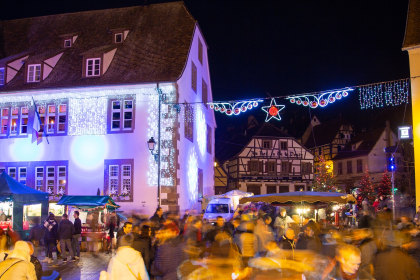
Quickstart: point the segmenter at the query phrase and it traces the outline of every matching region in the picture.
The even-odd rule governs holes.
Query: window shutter
[[[292,173],[292,164],[290,161],[288,164],[288,173]]]
[[[248,161],[248,172],[251,172],[252,171],[251,167],[252,169],[251,161]]]
[[[308,170],[307,174],[311,174],[312,172],[312,163],[308,163]]]
[[[258,164],[259,168],[258,172],[263,172],[263,162],[262,161],[258,161]]]
[[[265,162],[265,172],[268,173],[269,171],[269,162],[267,162],[269,161]]]

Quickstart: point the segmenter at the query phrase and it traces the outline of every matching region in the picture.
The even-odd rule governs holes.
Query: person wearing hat
[[[14,249],[10,255],[8,255],[7,259],[1,262],[0,263],[0,279],[27,280],[36,280],[37,278],[34,265],[29,261],[31,260],[30,253],[30,247],[27,242],[23,241],[16,241]]]
[[[108,265],[107,273],[101,272],[100,280],[104,279],[111,280],[121,279],[128,280],[150,280],[147,272],[145,266],[143,259],[140,253],[132,248],[132,246],[134,239],[133,235],[130,233],[122,236],[117,240],[118,248],[116,255],[112,257]]]

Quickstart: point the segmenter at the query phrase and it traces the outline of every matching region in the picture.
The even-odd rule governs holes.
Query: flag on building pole
[[[47,132],[41,130],[41,126],[44,127],[44,126],[41,121],[37,107],[35,101],[32,96],[32,98],[34,103],[35,111],[33,124],[32,131],[32,143],[36,141],[37,141],[37,145],[42,142],[42,136],[45,132],[46,139],[48,144],[49,144]]]

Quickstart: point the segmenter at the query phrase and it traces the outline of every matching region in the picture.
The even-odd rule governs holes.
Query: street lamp
[[[155,153],[154,151],[156,143],[153,137],[151,137],[148,141],[147,143],[148,145],[149,150],[154,157],[154,158],[156,162],[157,164],[159,160],[159,151],[158,149]]]

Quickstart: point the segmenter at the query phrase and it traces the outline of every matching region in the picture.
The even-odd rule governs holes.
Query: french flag
[[[33,99],[35,110],[33,125],[32,132],[32,143],[36,141],[37,141],[37,145],[41,143],[42,141],[42,132],[40,131],[41,129],[41,121],[37,107],[35,103],[34,99]]]

